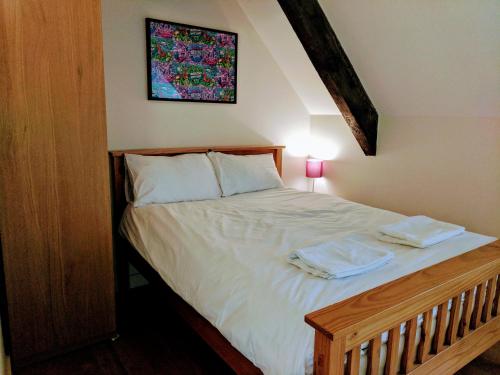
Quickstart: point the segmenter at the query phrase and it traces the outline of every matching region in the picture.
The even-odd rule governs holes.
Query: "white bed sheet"
[[[266,374],[303,374],[312,372],[313,340],[313,329],[304,323],[304,315],[410,273],[492,242],[495,238],[468,232],[426,249],[417,249],[395,244],[383,244],[395,253],[394,260],[375,271],[343,279],[326,280],[314,277],[287,263],[287,256],[292,250],[352,234],[358,234],[370,241],[376,241],[376,227],[402,219],[403,215],[363,205],[327,195],[282,188],[237,195],[217,200],[150,205],[137,208],[127,207],[120,230],[170,287],[209,321],[243,354]]]

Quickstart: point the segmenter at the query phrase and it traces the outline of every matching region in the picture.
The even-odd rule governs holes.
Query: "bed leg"
[[[117,314],[117,324],[118,332],[121,332],[124,328],[127,321],[128,299],[130,286],[129,273],[129,265],[126,254],[127,250],[126,245],[122,241],[118,241],[118,247],[115,251],[116,292]]]
[[[316,329],[315,334],[314,359],[314,375],[344,375],[345,337],[337,338],[332,339]]]

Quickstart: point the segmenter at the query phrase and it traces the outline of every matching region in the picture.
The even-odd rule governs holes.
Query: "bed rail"
[[[361,350],[361,344],[368,342],[366,374],[378,374],[380,362],[381,337],[384,332],[388,332],[384,374],[451,374],[496,343],[500,338],[499,295],[500,287],[500,240],[401,278],[306,315],[305,321],[315,329],[314,370],[317,375],[359,374]],[[423,318],[420,341],[416,343],[417,324],[419,314]],[[432,312],[437,307],[435,334],[431,335]],[[403,355],[399,360],[400,337],[403,337]],[[401,323],[405,325],[405,336],[400,336]]]

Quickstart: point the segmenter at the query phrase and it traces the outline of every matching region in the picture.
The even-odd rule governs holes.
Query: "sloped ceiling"
[[[403,0],[320,0],[321,5],[363,84],[378,111],[385,115],[400,116],[448,116],[471,117],[500,117],[500,0]]]
[[[364,87],[380,114],[394,116],[446,116],[469,117],[500,117],[500,0],[320,0],[321,5]],[[238,0],[241,7],[311,115],[340,113],[336,107],[286,19],[276,0]]]
[[[339,111],[312,64],[281,8],[276,0],[238,0],[241,7],[266,46],[309,112],[314,115],[341,115]]]

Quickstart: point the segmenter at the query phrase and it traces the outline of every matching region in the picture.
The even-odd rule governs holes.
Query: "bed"
[[[173,306],[228,364],[237,373],[303,374],[414,373],[452,373],[498,341],[500,334],[498,314],[500,259],[500,244],[491,237],[468,233],[426,250],[411,250],[398,244],[390,247],[396,254],[394,261],[380,269],[366,274],[339,280],[319,280],[286,263],[286,254],[294,247],[305,246],[348,234],[363,236],[369,242],[376,226],[402,218],[399,214],[365,206],[326,195],[303,192],[284,188],[241,194],[215,201],[186,202],[137,208],[127,207],[124,197],[124,151],[110,152],[113,181],[116,252],[119,298],[126,298],[128,272],[125,266],[129,261],[155,283],[162,285]],[[280,173],[282,146],[264,147],[217,147],[126,151],[142,155],[176,155],[186,153],[204,153],[210,150],[235,154],[272,153]]]

